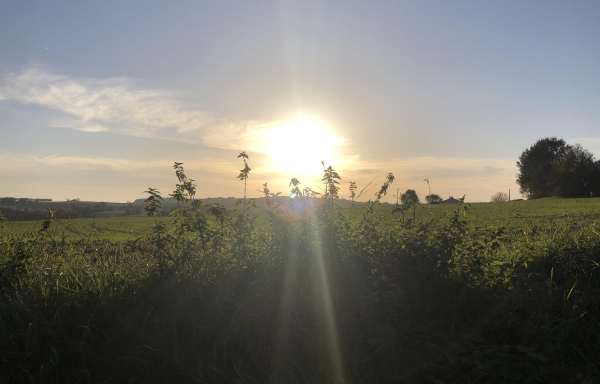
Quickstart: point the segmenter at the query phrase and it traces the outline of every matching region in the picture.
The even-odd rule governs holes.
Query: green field
[[[333,382],[338,383],[425,383],[598,382],[600,354],[600,199],[550,199],[530,201],[471,204],[465,216],[464,207],[444,205],[419,206],[402,214],[392,214],[392,208],[379,206],[338,209],[329,200],[319,209],[303,215],[238,209],[221,216],[210,215],[203,209],[191,209],[181,216],[168,218],[130,217],[52,221],[48,230],[41,230],[43,222],[5,222],[0,237],[0,383],[92,382],[277,383]]]
[[[470,227],[479,227],[492,225],[499,226],[518,227],[530,225],[542,225],[549,219],[564,219],[568,221],[591,218],[596,219],[600,218],[600,198],[569,199],[551,198],[528,201],[488,203],[471,203],[466,217],[461,211],[462,217]],[[63,233],[67,240],[89,239],[94,240],[128,241],[148,235],[155,222],[153,217],[133,217],[93,218],[62,220],[54,220],[50,234],[57,240],[62,239]],[[416,218],[419,221],[437,220],[445,216],[451,216],[457,209],[456,205],[420,205],[405,212],[405,220]],[[18,221],[8,222],[2,230],[4,236],[16,236],[24,238],[33,238],[38,237],[42,221]],[[387,225],[403,220],[401,215],[391,215],[392,207],[381,207],[378,211],[385,216]],[[353,220],[359,220],[366,209],[362,203],[353,209],[352,216]],[[167,217],[160,217],[156,219],[168,225],[171,219]],[[266,211],[260,221],[263,225],[268,222]],[[351,210],[345,210],[349,215]]]
[[[146,236],[155,222],[154,218],[150,217],[137,217],[94,218],[83,218],[67,220],[54,220],[48,235],[52,236],[55,240],[62,240],[64,234],[65,239],[70,241],[75,240],[95,240],[128,241],[136,239]],[[15,221],[7,222],[1,232],[6,236],[15,236],[19,238],[35,238],[40,237],[40,229],[42,225],[42,220],[37,221]],[[170,223],[170,218],[156,218],[159,222]]]
[[[469,224],[475,227],[489,225],[513,225],[518,222],[528,223],[535,222],[541,222],[549,218],[565,217],[578,218],[600,218],[600,198],[563,199],[559,198],[545,198],[536,200],[511,202],[481,203],[470,203],[469,211],[465,219]],[[418,220],[436,219],[444,215],[451,215],[458,209],[456,205],[436,204],[432,205],[421,205],[416,207],[416,216]],[[406,218],[413,219],[413,214],[412,210],[406,213]],[[391,207],[379,208],[384,212],[391,212]]]

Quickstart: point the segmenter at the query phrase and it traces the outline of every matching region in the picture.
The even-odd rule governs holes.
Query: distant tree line
[[[54,209],[54,216],[58,219],[93,218],[98,212],[115,211],[123,211],[122,216],[132,216],[144,214],[142,206],[131,204],[117,206],[111,205],[105,202],[101,202],[94,205],[82,205],[74,204],[69,207]],[[43,220],[47,214],[46,210],[32,209],[18,209],[6,207],[1,207],[0,212],[8,221],[13,221]],[[168,215],[168,211],[163,213]]]
[[[553,137],[539,140],[529,148],[524,151],[517,162],[518,171],[517,178],[517,183],[520,187],[520,192],[529,199],[534,199],[553,196],[558,197],[581,197],[600,196],[600,160],[596,160],[591,152],[583,148],[580,144],[568,145],[564,140]]]
[[[28,198],[23,198],[7,197],[3,197],[1,198],[0,199],[0,203],[9,205],[20,204],[34,203],[43,202],[52,202],[52,199],[44,198],[34,198],[36,199]]]

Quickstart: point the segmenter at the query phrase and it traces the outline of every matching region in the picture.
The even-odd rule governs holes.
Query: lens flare
[[[268,131],[265,138],[266,143],[265,152],[272,157],[271,165],[276,171],[295,174],[319,174],[322,170],[320,162],[325,159],[327,163],[337,163],[336,152],[336,147],[340,145],[341,140],[335,137],[321,124],[312,120],[298,119],[282,127],[274,128]]]

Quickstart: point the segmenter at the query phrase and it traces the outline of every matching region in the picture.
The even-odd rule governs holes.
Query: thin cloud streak
[[[39,160],[41,162],[47,159],[49,159],[59,155],[64,152],[60,152],[55,154],[54,154]]]

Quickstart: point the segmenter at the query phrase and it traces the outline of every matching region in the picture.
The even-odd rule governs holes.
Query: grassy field
[[[545,198],[540,200],[491,203],[472,203],[469,207],[469,213],[462,217],[468,225],[474,227],[491,226],[510,226],[543,225],[547,219],[561,218],[573,220],[579,220],[587,218],[600,218],[600,198],[571,199]],[[130,241],[149,234],[152,227],[155,223],[154,218],[149,217],[133,216],[135,217],[91,218],[54,221],[50,235],[57,240],[61,240],[64,232],[65,239],[70,240],[90,239],[95,240]],[[416,218],[419,221],[437,220],[445,216],[452,216],[458,207],[456,205],[419,205],[414,213],[412,208],[405,213],[405,220]],[[4,236],[16,236],[22,238],[34,238],[39,236],[42,220],[37,221],[15,221],[7,223],[1,231]],[[391,215],[392,207],[380,207],[379,211],[385,216],[385,223],[390,224],[402,220],[401,215]],[[366,209],[362,204],[353,209],[352,216],[353,220],[359,220]],[[167,217],[158,217],[158,221],[169,225],[171,219]],[[265,211],[260,221],[261,225],[266,225],[268,216]]]
[[[65,239],[70,241],[83,239],[92,240],[128,241],[137,239],[148,235],[151,228],[155,223],[154,218],[150,217],[137,216],[133,217],[97,218],[83,218],[67,220],[55,220],[48,234],[58,241],[62,239],[64,234]],[[37,221],[15,221],[7,222],[1,231],[6,236],[14,236],[24,239],[30,239],[39,237],[42,224],[42,219]],[[169,218],[159,218],[157,220],[166,224],[170,222]]]
[[[536,200],[508,202],[485,203],[470,203],[468,215],[464,218],[469,224],[475,227],[489,225],[511,225],[521,222],[529,223],[534,222],[542,222],[549,218],[561,217],[584,218],[600,218],[600,198],[563,199],[559,198],[545,198]],[[417,220],[437,219],[445,215],[451,215],[458,209],[456,205],[436,204],[432,205],[421,205],[416,207],[416,216]],[[392,207],[381,207],[382,212],[390,213],[390,219]],[[414,218],[412,209],[404,216],[410,219]],[[365,208],[360,208],[357,212],[362,212]]]
[[[420,206],[402,215],[377,205],[341,211],[329,204],[303,217],[240,208],[215,217],[197,206],[174,218],[133,217],[52,221],[48,229],[40,231],[42,222],[6,222],[0,240],[0,383],[116,382],[121,383],[293,383],[324,382],[347,383],[487,383],[594,383],[599,381],[600,341],[600,238],[599,199],[545,200],[472,204],[467,215],[453,213],[457,206]]]

